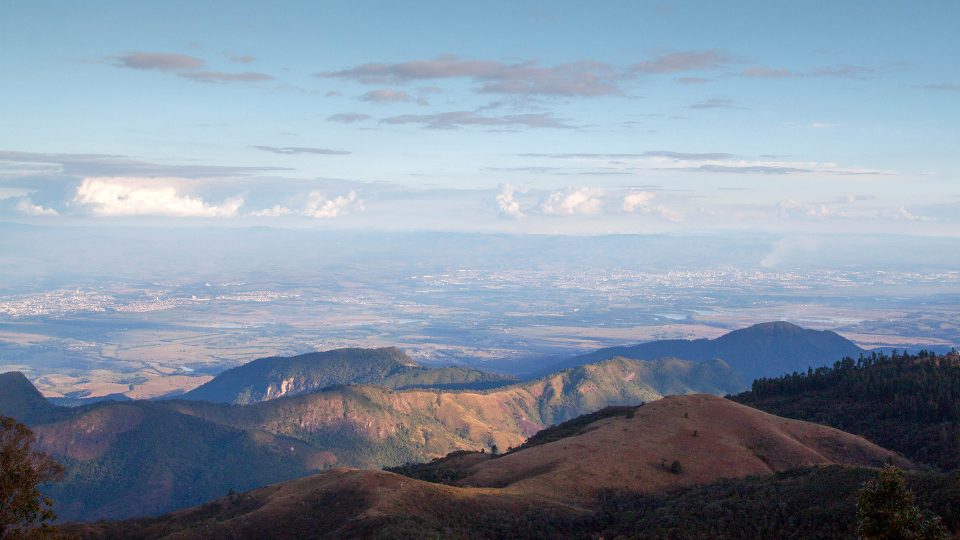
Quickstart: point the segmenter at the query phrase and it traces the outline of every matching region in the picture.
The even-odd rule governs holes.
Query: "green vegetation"
[[[713,484],[648,495],[617,492],[602,493],[599,511],[584,528],[592,533],[590,537],[645,539],[674,538],[782,538],[786,539],[829,538],[856,538],[858,493],[864,484],[878,476],[878,472],[870,469],[830,466],[799,469],[771,475],[721,481]],[[906,483],[917,495],[916,503],[920,510],[940,515],[950,530],[956,531],[960,523],[960,478],[955,474],[910,473]]]
[[[47,455],[36,451],[32,448],[35,441],[33,433],[23,424],[4,416],[0,416],[0,538],[39,537],[51,535],[55,530],[47,523],[57,518],[52,509],[52,501],[41,494],[38,488],[40,484],[58,479],[62,472],[62,467]]]
[[[117,434],[116,439],[102,455],[83,460],[60,457],[66,471],[61,482],[46,487],[43,492],[57,501],[57,513],[64,519],[95,519],[157,514],[202,503],[223,495],[230,489],[247,490],[270,483],[299,477],[309,473],[301,443],[260,433],[219,425],[169,410],[159,403],[135,402],[124,407],[136,407],[143,412],[143,420],[131,430]]]
[[[867,540],[906,539],[942,540],[947,538],[947,534],[941,523],[939,518],[928,512],[924,513],[916,506],[914,494],[906,488],[903,472],[898,468],[890,466],[883,469],[877,477],[866,482],[858,494],[857,505],[857,537]]]
[[[897,354],[895,350],[891,356],[875,354],[855,360],[848,358],[835,363],[833,367],[823,367],[772,379],[760,379],[754,382],[751,391],[730,397],[736,401],[781,416],[824,424],[862,436],[884,447],[894,450],[919,463],[935,466],[943,470],[951,470],[960,466],[960,357],[922,352],[916,355]]]
[[[394,467],[387,467],[383,470],[397,474],[433,483],[453,485],[468,476],[468,470],[474,465],[487,459],[491,459],[491,455],[479,452],[463,450],[456,450],[441,458],[437,458],[425,463],[409,463]]]

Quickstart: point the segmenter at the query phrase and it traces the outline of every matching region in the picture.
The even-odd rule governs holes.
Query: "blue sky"
[[[737,231],[889,233],[956,237],[960,231],[960,164],[956,155],[960,120],[960,42],[955,29],[960,10],[957,2],[486,2],[303,2],[230,4],[12,1],[0,8],[0,220],[67,225],[200,223],[209,225],[571,233]]]

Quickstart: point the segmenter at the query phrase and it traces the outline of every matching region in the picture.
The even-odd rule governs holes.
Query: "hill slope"
[[[505,376],[462,367],[428,368],[419,366],[397,347],[374,349],[348,348],[288,357],[275,357],[259,359],[226,371],[179,398],[222,403],[250,404],[337,385],[352,384],[371,384],[394,388],[414,387],[467,388],[480,388],[509,384],[513,380]]]
[[[726,393],[742,385],[722,361],[698,363],[667,359],[651,362],[618,358],[595,364],[579,367],[536,380],[482,392],[464,391],[453,392],[424,389],[393,391],[378,387],[350,386],[282,398],[243,407],[194,402],[171,402],[170,406],[182,413],[195,415],[213,422],[298,438],[336,455],[339,463],[352,466],[379,467],[440,456],[459,448],[478,449],[496,445],[500,448],[514,447],[544,427],[610,405],[634,404],[658,399],[669,393],[713,392]]]
[[[74,408],[52,408],[48,419],[32,423],[41,447],[66,463],[68,471],[66,479],[48,490],[60,504],[62,516],[72,519],[90,519],[162,512],[212,499],[232,489],[246,489],[301,475],[335,464],[377,468],[441,456],[457,448],[478,449],[495,444],[502,448],[516,446],[543,427],[612,404],[630,404],[658,399],[666,392],[731,391],[732,373],[723,362],[695,363],[672,360],[653,362],[618,359],[584,366],[535,381],[487,391],[448,391],[429,389],[392,390],[377,386],[344,386],[241,406],[194,401],[110,402]],[[10,399],[10,410],[24,410],[25,405]]]
[[[876,465],[887,459],[905,461],[863,439],[825,427],[782,419],[712,396],[671,397],[636,409],[633,415],[615,415],[586,423],[578,433],[501,457],[470,460],[472,473],[457,486],[434,484],[381,471],[336,470],[272,486],[160,518],[71,527],[67,530],[87,538],[156,538],[174,534],[176,538],[236,537],[313,538],[365,537],[394,538],[449,537],[476,538],[593,537],[596,530],[613,529],[628,523],[610,518],[611,502],[626,504],[625,498],[598,497],[604,489],[623,488],[639,493],[815,464]],[[664,454],[691,460],[688,469],[675,475],[658,465]],[[693,438],[688,429],[693,425],[703,427],[704,434]],[[770,454],[766,459],[756,455],[760,449]]]
[[[834,332],[810,330],[785,322],[769,322],[755,325],[731,332],[715,339],[684,340],[680,339],[655,341],[636,345],[601,349],[589,354],[578,356],[549,367],[546,371],[554,371],[618,356],[639,359],[653,359],[671,357],[694,361],[706,361],[718,358],[722,359],[747,380],[763,377],[777,376],[795,371],[806,371],[808,367],[817,367],[830,364],[845,357],[857,358],[866,351]]]
[[[732,397],[737,401],[778,415],[822,423],[862,435],[877,443],[900,452],[918,462],[949,470],[960,467],[960,357],[924,354],[889,357],[875,354],[858,361],[837,362],[832,368],[821,368],[800,374],[754,381],[752,390]]]
[[[0,373],[0,414],[15,418],[20,421],[29,424],[52,418],[57,413],[57,407],[48,402],[44,397],[21,372]]]
[[[779,471],[805,466],[832,464],[880,466],[889,460],[908,467],[906,460],[860,437],[821,425],[781,418],[715,396],[705,395],[668,396],[638,408],[633,415],[618,415],[593,422],[575,434],[480,463],[472,467],[458,486],[503,487],[515,492],[545,495],[561,493],[570,500],[592,500],[602,488],[638,491],[655,491],[678,486],[708,483],[722,477],[742,477]],[[675,460],[681,464],[682,472],[676,475],[668,469]]]
[[[64,519],[94,519],[156,514],[200,503],[222,495],[231,489],[242,490],[297,477],[326,468],[335,462],[335,458],[298,440],[249,429],[230,427],[176,412],[158,403],[135,401],[124,403],[113,402],[74,408],[48,407],[45,418],[26,416],[37,439],[37,448],[50,454],[67,468],[63,480],[45,487],[43,492],[55,499],[58,516]],[[0,414],[14,415],[23,410],[22,406],[8,407],[5,403]]]

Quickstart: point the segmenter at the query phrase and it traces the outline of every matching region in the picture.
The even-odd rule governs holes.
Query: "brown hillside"
[[[320,538],[367,538],[416,537],[427,528],[445,529],[451,514],[515,515],[535,512],[578,513],[582,511],[535,497],[524,497],[492,489],[456,487],[429,483],[382,471],[343,469],[335,469],[304,478],[260,488],[241,495],[229,496],[204,505],[159,517],[124,521],[65,525],[64,532],[79,538],[148,539],[187,540],[215,538],[262,538],[285,539]]]
[[[619,416],[596,421],[577,435],[509,454],[474,466],[460,486],[503,487],[507,492],[552,496],[571,501],[589,500],[600,488],[619,488],[640,491],[654,491],[677,486],[708,483],[724,477],[741,477],[821,464],[879,466],[889,459],[902,466],[910,466],[908,461],[860,437],[821,425],[781,418],[714,396],[701,394],[668,397],[637,409],[632,418]],[[684,471],[676,475],[668,470],[673,461],[679,461]]]
[[[67,525],[67,532],[85,538],[368,538],[468,536],[479,527],[499,538],[498,523],[505,534],[517,527],[536,527],[535,519],[562,520],[591,512],[598,489],[609,488],[646,492],[820,464],[877,466],[888,460],[907,467],[911,463],[861,438],[828,427],[780,418],[711,395],[672,396],[636,409],[632,417],[613,416],[584,425],[577,434],[492,459],[476,454],[459,457],[459,466],[469,466],[469,476],[457,486],[433,484],[383,471],[339,469],[263,488],[164,516],[110,523]],[[663,468],[677,459],[685,469],[677,475]]]

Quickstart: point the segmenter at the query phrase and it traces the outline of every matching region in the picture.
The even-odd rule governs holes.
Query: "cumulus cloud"
[[[31,216],[55,216],[60,215],[58,211],[52,208],[48,208],[41,205],[38,205],[28,198],[25,197],[20,199],[16,207],[16,209],[19,213]]]
[[[602,210],[604,190],[597,188],[581,187],[579,188],[570,188],[552,192],[541,202],[540,209],[544,214],[557,215],[596,214]]]
[[[924,216],[917,215],[909,211],[908,211],[906,207],[901,206],[896,213],[896,219],[910,221],[929,221],[930,219]]]
[[[633,192],[626,195],[623,200],[622,209],[626,212],[633,212],[638,209],[643,207],[647,207],[655,197],[655,193],[642,191],[640,192]]]
[[[668,53],[652,59],[637,64],[632,67],[632,71],[636,73],[652,74],[673,73],[715,69],[738,61],[737,58],[723,51],[717,50],[704,50],[702,51],[689,51]]]
[[[622,210],[629,213],[638,213],[656,216],[667,221],[674,222],[681,222],[684,218],[683,214],[662,204],[653,205],[652,203],[656,196],[654,192],[640,191],[635,191],[625,195],[623,199]]]
[[[409,102],[414,100],[407,92],[400,90],[389,89],[371,90],[358,98],[362,101],[377,103],[386,103]]]
[[[343,123],[354,123],[367,120],[371,118],[369,115],[358,113],[336,113],[325,118],[329,121]]]
[[[196,69],[204,66],[205,62],[201,59],[193,56],[179,54],[167,53],[135,52],[117,57],[115,65],[119,67],[134,69],[154,70],[165,71],[176,71],[188,69]]]
[[[401,115],[382,119],[380,123],[393,124],[419,124],[428,129],[452,129],[465,126],[512,127],[541,128],[567,129],[575,127],[566,124],[549,113],[514,114],[498,116],[491,116],[481,115],[471,111],[453,111],[435,114],[417,115]]]
[[[400,84],[418,81],[445,79],[469,79],[478,85],[476,90],[482,93],[571,96],[591,96],[614,95],[622,93],[619,84],[624,75],[610,65],[602,62],[585,61],[562,64],[554,66],[544,66],[536,61],[509,63],[494,61],[466,60],[456,56],[442,56],[435,59],[394,63],[369,63],[337,71],[317,73],[319,77],[347,79],[366,84]]]
[[[211,204],[198,197],[181,193],[176,186],[183,179],[107,178],[85,178],[77,188],[73,202],[88,207],[93,215],[103,217],[147,215],[177,217],[196,217],[223,218],[235,216],[244,201],[239,197],[230,198],[219,204]]]
[[[324,148],[310,147],[279,147],[263,145],[258,145],[253,147],[253,148],[264,151],[279,154],[289,155],[302,154],[331,155],[348,155],[352,153],[349,151],[328,149]]]
[[[332,198],[326,198],[324,194],[320,192],[312,192],[308,195],[306,203],[303,211],[303,215],[315,218],[331,218],[354,212],[361,211],[365,209],[363,201],[357,195],[355,191],[350,191],[347,195],[343,195]]]
[[[250,215],[254,217],[279,217],[289,215],[293,213],[292,209],[279,205],[274,205],[272,207],[253,212]]]
[[[499,192],[496,196],[496,200],[499,212],[502,216],[517,218],[525,216],[518,201],[515,200],[514,195],[516,190],[511,184],[501,184],[499,187]]]
[[[665,220],[672,222],[681,222],[685,217],[679,212],[663,205],[658,205],[652,208],[652,213]]]
[[[803,203],[790,199],[777,202],[777,210],[780,217],[789,218],[807,218],[822,219],[834,217],[844,217],[846,214],[843,210],[827,203]]]

